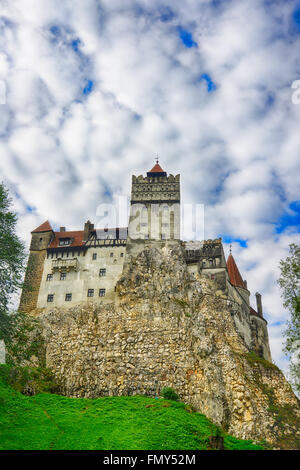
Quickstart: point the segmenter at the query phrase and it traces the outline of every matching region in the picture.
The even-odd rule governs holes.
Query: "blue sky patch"
[[[201,81],[205,81],[207,85],[207,91],[210,92],[214,91],[216,88],[216,86],[209,75],[205,73],[204,73],[200,76],[199,80]]]
[[[83,90],[83,94],[85,95],[89,95],[91,92],[93,88],[94,83],[93,82],[92,80],[87,80]]]
[[[71,46],[75,52],[78,52],[79,50],[79,46],[81,42],[80,39],[77,38],[77,39],[72,40],[71,42]]]
[[[298,4],[295,10],[294,10],[292,15],[293,25],[298,31],[300,34],[300,4]]]
[[[222,235],[222,241],[227,244],[234,243],[239,243],[240,246],[244,248],[247,248],[247,240],[236,238],[232,238],[226,235]]]
[[[278,221],[275,228],[276,233],[279,234],[283,232],[286,228],[291,227],[297,227],[297,231],[300,232],[300,201],[294,201],[289,204],[289,207],[287,211],[285,211]]]
[[[198,46],[196,42],[193,40],[192,35],[189,31],[181,27],[179,27],[178,30],[180,39],[187,48],[196,47]]]

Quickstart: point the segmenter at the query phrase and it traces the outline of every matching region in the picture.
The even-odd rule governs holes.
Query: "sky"
[[[267,319],[273,360],[287,374],[287,360],[282,353],[283,333],[289,313],[283,309],[277,280],[279,276],[279,260],[288,256],[289,243],[300,243],[300,196],[299,192],[300,152],[300,52],[300,2],[292,0],[192,0],[181,1],[139,0],[0,0],[0,180],[9,188],[18,217],[18,235],[29,245],[31,231],[48,219],[54,228],[65,226],[71,230],[80,230],[88,218],[98,226],[97,210],[98,204],[114,202],[119,195],[130,196],[131,175],[145,174],[154,164],[157,153],[161,165],[169,174],[181,174],[181,200],[183,204],[204,204],[204,235],[206,239],[222,237],[226,257],[231,243],[233,254],[251,293],[252,306],[256,308],[254,292],[261,292],[265,318]]]

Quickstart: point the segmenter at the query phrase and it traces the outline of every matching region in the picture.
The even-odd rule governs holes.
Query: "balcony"
[[[67,259],[57,258],[59,259],[56,259],[52,260],[52,272],[63,272],[61,271],[67,272],[72,271],[72,270],[77,272],[79,269],[79,264],[77,258]]]

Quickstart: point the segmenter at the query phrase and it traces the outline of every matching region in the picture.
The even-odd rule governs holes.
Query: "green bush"
[[[162,389],[161,394],[165,399],[173,400],[175,401],[179,400],[179,397],[175,391],[170,387],[166,387]]]
[[[48,369],[43,367],[21,367],[10,365],[1,365],[0,370],[0,378],[6,383],[12,386],[16,390],[26,395],[35,395],[38,393],[43,393],[48,392],[53,393],[57,392],[57,389],[52,372]]]

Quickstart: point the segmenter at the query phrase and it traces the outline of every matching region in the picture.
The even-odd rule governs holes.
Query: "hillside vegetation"
[[[141,395],[125,397],[103,397],[95,399],[70,398],[50,393],[39,393],[33,396],[25,396],[9,383],[9,366],[0,366],[0,450],[7,450],[185,450],[206,450],[212,448],[212,436],[224,436],[224,449],[235,449],[256,450],[264,448],[254,443],[237,439],[224,433],[210,422],[204,415],[195,412],[183,403],[171,400],[150,398]]]

